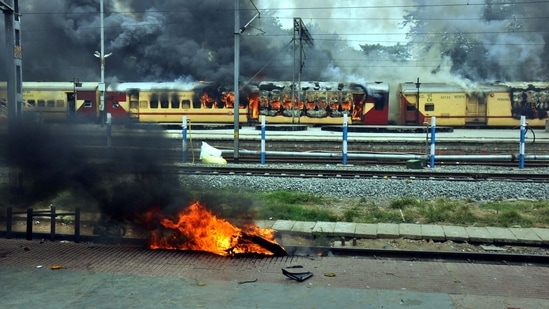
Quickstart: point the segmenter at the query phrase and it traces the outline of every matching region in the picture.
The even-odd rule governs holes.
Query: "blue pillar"
[[[347,113],[344,113],[343,122],[343,143],[342,148],[343,154],[342,152],[343,161],[343,165],[346,165],[347,163],[348,149],[347,149],[348,129],[348,120]]]
[[[187,116],[183,116],[182,119],[182,163],[186,163],[187,161]]]
[[[265,120],[266,118],[263,114],[261,117],[261,150],[260,154],[261,158],[261,163],[262,165],[265,164],[266,151],[265,149],[266,129],[266,122]]]
[[[526,126],[526,120],[525,116],[521,116],[520,123],[520,136],[519,157],[519,168],[522,169],[525,167],[525,162],[524,164],[525,156],[525,146]]]
[[[436,135],[435,137],[436,129],[436,117],[431,117],[431,134],[430,161],[430,167],[433,168],[434,168],[435,164],[435,143]]]

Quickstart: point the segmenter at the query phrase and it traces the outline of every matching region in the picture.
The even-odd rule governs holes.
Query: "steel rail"
[[[364,258],[383,259],[395,259],[415,261],[453,261],[470,263],[513,264],[523,264],[527,263],[549,265],[549,255],[533,254],[522,254],[494,252],[472,252],[450,251],[420,250],[394,249],[380,249],[349,247],[321,247],[308,247],[304,248],[296,247],[285,247],[290,256],[294,252],[299,252],[301,248],[309,251],[307,252],[317,252],[324,256],[332,255],[335,256],[355,256]]]
[[[501,181],[524,182],[549,182],[549,174],[516,173],[510,172],[501,173],[481,172],[477,172],[433,171],[429,169],[417,170],[387,170],[383,171],[375,170],[365,170],[349,168],[315,168],[291,167],[277,168],[268,166],[260,167],[252,167],[201,165],[182,165],[177,168],[177,173],[189,175],[226,175],[249,176],[282,177],[319,178],[364,179],[394,179],[417,180],[435,180],[458,181]]]

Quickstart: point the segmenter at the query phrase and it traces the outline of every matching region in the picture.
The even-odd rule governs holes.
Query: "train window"
[[[181,105],[180,103],[181,103],[179,99],[179,95],[176,93],[175,93],[171,95],[171,107],[175,109],[179,109]]]
[[[53,100],[47,100],[47,107],[55,107],[55,101]]]
[[[158,108],[159,104],[159,101],[156,99],[151,99],[150,104],[150,108],[156,108],[154,109]]]
[[[190,100],[182,100],[181,102],[183,110],[184,109],[189,109],[190,107]]]
[[[425,106],[425,111],[433,111],[435,110],[434,105],[433,103],[426,103]]]
[[[139,103],[139,107],[140,109],[144,109],[148,108],[148,102],[146,101],[140,101]]]
[[[84,100],[84,102],[83,106],[86,108],[91,108],[92,106],[92,101],[90,100]]]
[[[32,106],[35,106],[36,105],[36,101],[34,100],[28,100],[27,103]]]
[[[65,102],[62,100],[56,100],[56,107],[64,108],[63,107],[65,106]]]
[[[45,100],[38,100],[38,102],[37,106],[40,107],[45,107],[46,105]]]
[[[169,99],[167,94],[163,93],[162,95],[161,93],[160,104],[161,108],[165,109],[168,108],[169,108]]]
[[[130,107],[131,109],[135,109],[139,107],[139,102],[136,100],[131,100],[130,103]]]

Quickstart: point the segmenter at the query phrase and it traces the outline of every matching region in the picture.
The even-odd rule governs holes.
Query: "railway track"
[[[521,174],[510,172],[497,173],[485,172],[457,172],[453,171],[449,172],[442,171],[422,170],[382,170],[354,169],[351,167],[322,168],[294,166],[282,167],[262,166],[258,167],[242,166],[238,166],[184,165],[177,165],[176,173],[184,175],[227,175],[250,176],[279,177],[320,178],[332,178],[353,179],[364,178],[387,179],[420,180],[473,181],[500,181],[523,182],[549,182],[549,174]]]
[[[309,249],[314,250],[320,250],[317,252],[324,252],[329,253],[335,256],[355,256],[363,258],[386,259],[394,259],[414,261],[455,261],[469,263],[512,264],[541,264],[545,265],[549,264],[549,255],[503,253],[487,252],[472,252],[450,251],[418,250],[390,249],[353,248],[351,247],[327,248],[318,247]]]
[[[309,165],[316,164],[321,164],[337,166],[342,166],[342,158],[338,157],[322,157],[324,158],[306,157],[279,156],[275,157],[271,157],[266,160],[266,163],[273,164],[305,164]],[[504,167],[515,168],[519,165],[518,161],[472,161],[462,162],[455,160],[447,160],[443,161],[437,160],[435,164],[438,166],[483,166]],[[347,161],[347,166],[365,166],[365,167],[374,165],[381,166],[405,166],[405,160],[373,159],[362,159],[354,158]],[[260,163],[260,156],[241,155],[239,158],[239,163]],[[529,162],[525,165],[530,168],[545,168],[549,167],[549,161],[540,161]],[[231,162],[231,158],[227,157],[227,161]]]

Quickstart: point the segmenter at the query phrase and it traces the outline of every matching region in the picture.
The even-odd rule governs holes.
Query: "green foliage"
[[[403,61],[409,59],[410,57],[409,47],[405,45],[398,43],[394,45],[389,46],[382,45],[378,43],[376,44],[368,44],[360,45],[362,52],[367,55],[371,55],[375,56],[380,59],[388,59],[398,61]]]
[[[389,203],[389,208],[394,209],[404,209],[404,208],[416,206],[416,207],[421,205],[421,201],[415,198],[409,197],[402,197],[397,199],[393,200]]]
[[[338,216],[331,211],[327,209],[311,208],[307,208],[302,206],[296,205],[280,204],[276,205],[274,204],[270,204],[260,209],[258,213],[258,217],[262,219],[272,218],[285,220],[306,221],[319,221],[334,222],[339,220]]]
[[[301,221],[326,221],[330,222],[339,220],[338,216],[328,208],[318,207],[325,203],[327,199],[313,194],[290,191],[278,190],[279,191],[268,192],[259,194],[264,202],[264,207],[258,208],[258,218],[263,219],[272,218]]]
[[[322,197],[317,195],[287,191],[276,191],[267,193],[254,193],[263,203],[258,209],[258,219],[281,219],[301,221],[336,221],[366,223],[424,223],[428,224],[441,223],[460,225],[465,226],[469,225],[506,227],[519,226],[523,227],[536,226],[544,227],[549,226],[549,202],[545,201],[499,201],[480,204],[470,200],[460,201],[442,198],[433,201],[407,197],[403,197],[383,202],[362,198],[344,206],[342,211],[336,211],[336,208],[341,208],[342,201]]]
[[[376,207],[369,209],[367,214],[362,218],[364,218],[364,222],[369,223],[393,223],[402,222],[401,216],[399,210],[393,210]]]
[[[532,220],[529,219],[519,213],[518,211],[514,210],[506,210],[504,211],[498,215],[496,219],[500,226],[509,227],[515,226],[526,227],[532,227]]]
[[[292,191],[280,190],[268,192],[262,194],[267,203],[278,204],[301,205],[323,204],[327,200],[323,197],[309,193],[304,193]]]

